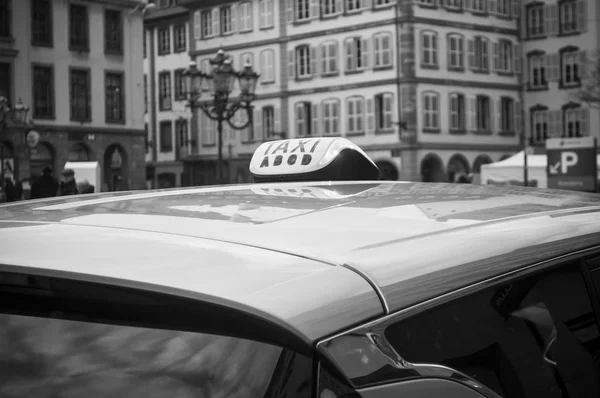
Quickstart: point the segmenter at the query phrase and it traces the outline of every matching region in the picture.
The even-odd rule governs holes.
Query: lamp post
[[[236,71],[232,65],[232,58],[221,48],[210,62],[212,67],[209,73],[199,71],[195,62],[191,61],[189,67],[184,73],[188,105],[192,112],[196,109],[200,109],[206,117],[217,122],[218,148],[217,182],[223,184],[223,123],[227,122],[230,127],[236,130],[241,130],[248,127],[252,128],[253,123],[251,102],[255,99],[255,90],[259,75],[253,69],[248,59],[241,71]],[[232,120],[238,111],[246,112],[247,118],[246,122],[241,125],[236,125]],[[240,92],[239,98],[233,99],[229,97],[234,89],[236,80],[239,84]],[[212,96],[212,100],[206,101],[200,101],[204,87]]]
[[[4,132],[8,129],[9,124],[26,124],[27,120],[27,114],[30,108],[24,105],[21,99],[11,108],[6,98],[0,95],[0,131],[4,136]],[[5,186],[5,178],[4,174],[5,170],[4,145],[3,140],[0,140],[0,175],[1,179],[0,183],[3,193]]]

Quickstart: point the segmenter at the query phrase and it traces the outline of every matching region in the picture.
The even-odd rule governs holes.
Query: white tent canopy
[[[522,151],[513,156],[498,162],[482,165],[481,170],[481,184],[508,185],[523,185],[524,169],[524,152]],[[534,154],[527,157],[528,165],[528,185],[543,188],[547,188],[547,154]],[[600,155],[598,155],[599,175],[600,178]]]

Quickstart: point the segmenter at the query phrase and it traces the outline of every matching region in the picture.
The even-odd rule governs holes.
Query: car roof
[[[600,244],[600,195],[573,192],[516,187],[371,181],[367,182],[320,182],[259,184],[85,195],[24,202],[0,207],[0,240],[6,248],[0,252],[0,263],[65,273],[75,278],[108,278],[115,283],[130,284],[226,303],[281,323],[311,342],[351,326],[464,286],[528,264]],[[24,250],[23,242],[37,250]]]

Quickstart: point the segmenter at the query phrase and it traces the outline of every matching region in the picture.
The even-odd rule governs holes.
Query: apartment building
[[[11,158],[15,165],[15,177],[20,180],[39,175],[45,166],[51,166],[59,173],[67,161],[98,161],[102,167],[102,191],[145,188],[143,110],[141,61],[142,33],[142,18],[139,1],[129,0],[76,1],[26,0],[0,0],[0,92],[14,105],[19,99],[30,108],[30,115],[33,122],[27,129],[33,128],[40,134],[40,143],[30,152],[25,143],[25,132],[22,126],[10,126],[1,136],[5,159]]]
[[[198,141],[193,139],[189,134],[191,114],[186,99],[186,90],[183,73],[189,65],[189,42],[188,11],[174,2],[163,0],[159,0],[154,8],[144,16],[144,67],[145,122],[147,137],[146,154],[147,184],[149,188],[169,188],[187,184],[183,164],[188,155],[197,151]]]
[[[529,143],[543,152],[546,138],[592,136],[600,138],[600,110],[579,101],[577,96],[587,75],[595,65],[600,47],[600,3],[596,0],[540,0],[535,1],[523,1],[522,39],[525,64],[524,72],[524,109]]]
[[[520,145],[522,134],[522,106],[520,83],[522,68],[521,48],[518,35],[518,21],[521,9],[518,1],[508,0],[439,1],[429,0],[417,0],[412,7],[408,4],[401,9],[401,20],[408,21],[400,27],[402,67],[400,81],[404,114],[403,118],[408,124],[408,139],[413,141],[412,147],[403,158],[403,166],[412,168],[413,180],[419,177],[425,181],[456,181],[458,176],[473,173],[476,181],[482,164],[497,161],[515,152]]]

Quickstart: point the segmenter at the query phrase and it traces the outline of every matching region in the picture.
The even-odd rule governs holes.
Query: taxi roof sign
[[[260,145],[256,150],[251,160],[249,168],[256,182],[296,181],[369,180],[378,180],[380,175],[379,169],[360,147],[345,138],[326,138],[289,139],[267,142]]]

